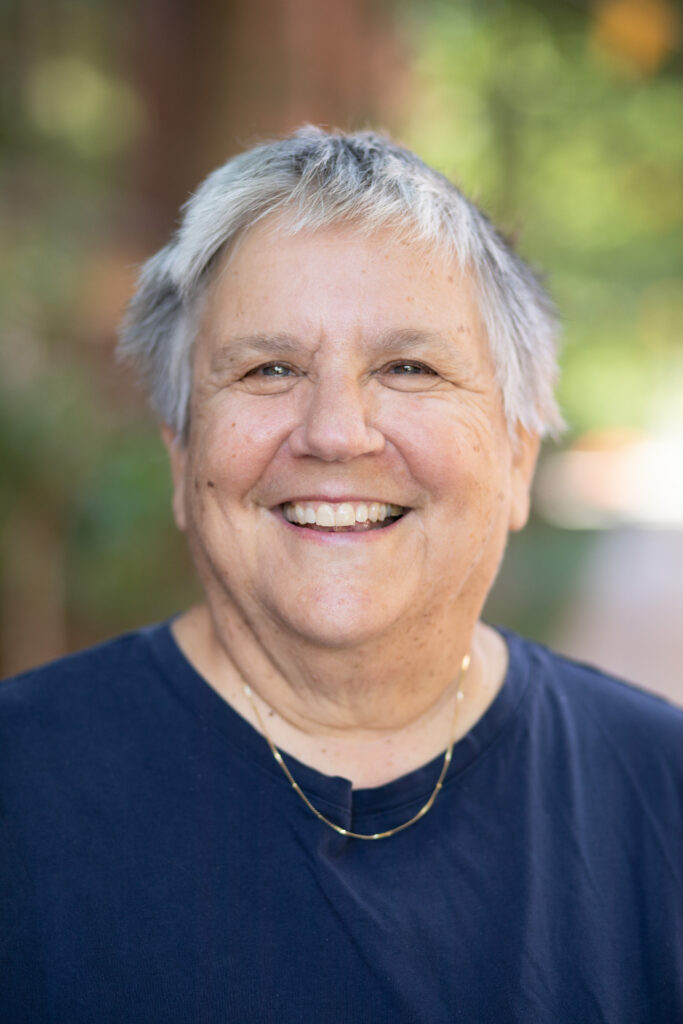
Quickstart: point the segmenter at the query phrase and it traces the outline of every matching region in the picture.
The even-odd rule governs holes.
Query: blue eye
[[[268,377],[284,377],[288,375],[292,372],[290,367],[279,363],[271,363],[256,368],[250,372],[250,375],[259,374]]]
[[[394,364],[389,368],[389,372],[396,375],[416,375],[424,373],[433,374],[432,370],[423,364],[406,362]]]
[[[259,395],[273,395],[287,392],[295,385],[302,376],[301,370],[286,363],[274,361],[257,365],[242,375],[240,385],[252,394]]]

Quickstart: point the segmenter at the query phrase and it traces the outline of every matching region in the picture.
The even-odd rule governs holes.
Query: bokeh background
[[[681,9],[671,0],[112,0],[12,0],[1,7],[0,390],[0,663],[5,675],[179,610],[198,594],[185,548],[171,521],[167,468],[154,423],[127,373],[112,361],[116,329],[141,261],[163,243],[177,221],[177,210],[206,172],[248,144],[308,121],[340,127],[384,126],[471,194],[546,276],[566,324],[560,399],[571,429],[561,443],[544,449],[529,528],[512,540],[486,616],[683,702],[683,239],[683,77]]]

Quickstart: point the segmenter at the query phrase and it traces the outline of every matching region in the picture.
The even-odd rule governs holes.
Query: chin
[[[367,604],[352,602],[337,602],[334,606],[321,614],[319,610],[314,612],[301,610],[298,614],[283,614],[281,609],[273,610],[286,633],[297,635],[308,643],[317,646],[333,649],[341,649],[355,647],[374,640],[391,630],[396,623],[395,619],[387,620],[387,616],[377,617],[368,615]]]

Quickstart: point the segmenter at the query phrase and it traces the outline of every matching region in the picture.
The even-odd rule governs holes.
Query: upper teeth
[[[375,522],[383,521],[390,516],[398,516],[404,511],[400,505],[375,502],[354,504],[347,502],[338,504],[324,503],[293,503],[289,502],[284,504],[284,516],[290,522],[302,525],[316,525],[326,527],[352,526],[356,523]]]

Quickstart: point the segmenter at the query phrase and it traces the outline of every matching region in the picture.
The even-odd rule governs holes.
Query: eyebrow
[[[217,372],[227,369],[247,356],[271,353],[275,349],[286,354],[294,354],[300,352],[302,345],[291,336],[284,334],[267,335],[261,334],[257,335],[234,336],[225,339],[212,355],[210,365],[212,371]]]
[[[472,362],[453,341],[439,333],[415,328],[388,329],[366,345],[368,351],[379,354],[396,350],[419,353],[429,349],[464,371],[472,369]],[[224,339],[211,358],[211,371],[216,372],[224,371],[247,357],[271,354],[276,350],[278,354],[296,356],[306,347],[302,341],[286,333],[271,334],[237,335]]]

